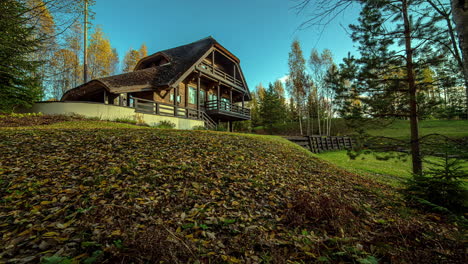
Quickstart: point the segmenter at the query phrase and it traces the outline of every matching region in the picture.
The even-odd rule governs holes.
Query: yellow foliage
[[[113,74],[115,70],[115,66],[118,59],[116,52],[112,49],[110,41],[104,34],[101,28],[97,27],[94,32],[91,36],[90,42],[88,48],[88,68],[91,79],[95,79],[101,77],[105,77]]]

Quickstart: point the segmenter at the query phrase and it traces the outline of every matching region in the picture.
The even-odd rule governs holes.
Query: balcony
[[[230,103],[231,102],[212,100],[205,103],[205,109],[206,113],[214,119],[239,121],[242,120],[250,120],[250,109]]]
[[[236,78],[230,75],[223,71],[216,68],[216,66],[213,70],[213,66],[207,63],[203,62],[197,67],[197,69],[206,74],[224,81],[228,84],[242,90],[244,89],[244,85],[242,81],[242,80]]]

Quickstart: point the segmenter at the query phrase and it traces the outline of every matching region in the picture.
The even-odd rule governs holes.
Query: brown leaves
[[[391,189],[326,165],[287,144],[263,138],[259,140],[253,138],[222,133],[125,129],[115,130],[65,130],[28,130],[0,132],[0,261],[35,256],[30,262],[38,262],[41,257],[55,254],[81,261],[87,260],[117,262],[121,261],[183,263],[196,261],[205,262],[255,263],[266,261],[280,263],[288,261],[311,262],[323,257],[335,261],[357,261],[373,252],[379,257],[390,258],[395,252],[415,250],[409,240],[402,242],[395,237],[389,249],[380,235],[397,230],[406,223],[397,212],[400,201]],[[429,221],[434,227],[439,225],[419,215],[421,222],[413,223],[420,230]],[[443,244],[443,237],[451,237],[454,229],[445,229],[443,236],[431,238]],[[427,234],[418,231],[407,235],[423,242]],[[429,256],[435,254],[432,249],[416,244]],[[458,244],[447,244],[455,252]],[[408,254],[406,260],[413,260],[412,255]]]

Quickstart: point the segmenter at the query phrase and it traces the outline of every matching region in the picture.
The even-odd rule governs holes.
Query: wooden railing
[[[230,75],[223,71],[216,68],[216,66],[213,70],[213,66],[207,63],[203,62],[200,65],[201,68],[204,69],[209,72],[213,73],[218,76],[222,77],[223,79],[242,87],[244,86],[242,81]]]
[[[215,100],[210,100],[212,101],[206,101],[205,106],[206,111],[216,110],[225,111],[233,113],[247,117],[250,117],[250,109],[228,102]]]
[[[326,151],[338,150],[351,149],[354,143],[352,138],[348,137],[324,136],[315,135],[313,136],[306,136],[284,137],[287,139],[303,147],[308,149],[314,153],[318,153]]]
[[[198,110],[159,102],[138,98],[133,98],[134,102],[133,104],[136,112],[165,116],[169,116],[183,118],[198,120],[203,120],[205,123],[205,127],[212,129],[216,129],[216,123],[203,111]]]

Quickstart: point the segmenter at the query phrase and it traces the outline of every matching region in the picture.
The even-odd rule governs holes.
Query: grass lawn
[[[411,177],[412,171],[411,157],[409,156],[403,159],[378,160],[373,154],[364,154],[359,156],[353,160],[349,158],[346,151],[331,151],[313,155],[319,158],[327,161],[335,165],[348,171],[356,173],[360,175],[364,175],[380,182],[389,184],[393,186],[400,187],[403,181]],[[433,157],[427,157],[425,158],[432,162],[440,162],[440,159]],[[464,163],[464,167],[468,172],[468,161]],[[431,164],[424,163],[425,168],[433,166]],[[466,186],[468,189],[468,181]]]
[[[362,155],[353,160],[351,160],[345,151],[332,151],[330,152],[325,152],[320,154],[316,154],[316,156],[351,172],[370,177],[380,182],[388,183],[394,186],[400,186],[401,181],[411,176],[411,160],[409,156],[407,160],[402,160],[394,159],[385,161],[376,159],[374,155]]]
[[[468,120],[424,120],[419,122],[420,134],[421,136],[434,133],[457,138],[464,137],[468,137]],[[368,133],[375,136],[382,136],[400,138],[410,138],[410,126],[409,121],[403,120],[395,120],[392,124],[387,127],[379,128],[375,128],[367,130]]]
[[[24,122],[8,122],[24,125],[0,130],[0,263],[312,263],[316,262],[347,263],[432,263],[437,262],[462,263],[465,248],[457,227],[440,215],[430,214],[410,208],[392,186],[337,168],[316,158],[309,152],[280,137],[263,136],[207,131],[188,131],[148,128],[106,122],[74,120],[27,128]]]

